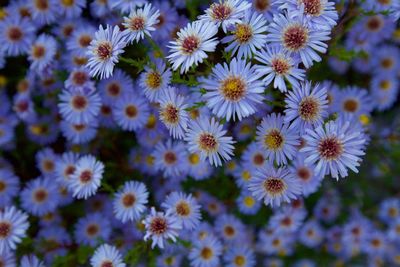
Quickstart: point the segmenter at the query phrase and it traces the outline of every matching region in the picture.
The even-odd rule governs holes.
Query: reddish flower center
[[[16,26],[13,26],[8,29],[8,36],[11,41],[16,42],[21,40],[23,36],[23,32],[22,32],[21,28],[20,28]]]
[[[197,37],[193,35],[192,35],[183,39],[182,44],[182,49],[183,53],[189,55],[195,52],[199,48],[200,44],[200,39]]]
[[[87,106],[88,105],[88,101],[87,101],[86,97],[85,97],[81,95],[77,95],[72,98],[72,104],[73,108],[79,111],[80,111],[84,110]]]
[[[265,190],[270,194],[273,195],[277,195],[281,194],[285,191],[286,187],[286,186],[285,182],[281,179],[272,177],[270,177],[265,180],[263,185]]]
[[[12,226],[11,225],[10,223],[6,221],[2,221],[1,223],[0,221],[0,238],[3,239],[7,238],[9,235],[11,231]]]
[[[224,98],[230,101],[234,101],[235,102],[240,100],[244,97],[246,90],[246,84],[241,78],[233,76],[231,76],[222,81],[221,84],[220,88],[222,95],[223,93]]]
[[[213,250],[208,247],[204,247],[201,251],[201,253],[200,254],[203,259],[207,260],[212,258],[213,256]]]
[[[134,194],[130,193],[126,194],[125,194],[122,199],[122,202],[125,207],[131,207],[135,204],[136,200],[136,198]]]
[[[289,217],[287,216],[281,220],[281,223],[282,225],[287,227],[292,225],[292,219]]]
[[[345,110],[345,111],[354,113],[355,112],[358,110],[358,101],[354,99],[347,99],[343,104],[343,106]]]
[[[36,202],[41,203],[47,200],[48,194],[48,193],[45,189],[39,188],[41,189],[37,189],[34,193],[34,198]]]
[[[321,0],[302,0],[302,1],[304,5],[304,12],[309,15],[315,16],[319,16],[321,13],[323,9],[322,5]]]
[[[367,22],[367,26],[368,30],[372,32],[376,32],[380,31],[383,27],[384,23],[382,18],[378,16],[370,16]]]
[[[84,124],[73,124],[72,127],[78,132],[80,132],[86,129],[86,125]]]
[[[228,225],[224,227],[224,232],[227,236],[231,237],[235,235],[235,230],[232,226]]]
[[[213,19],[217,20],[222,21],[226,19],[230,16],[232,12],[232,8],[226,4],[224,3],[214,3],[210,6],[211,10],[211,15]]]
[[[85,48],[85,47],[89,46],[92,40],[92,37],[89,35],[88,35],[84,34],[86,35],[81,35],[79,39],[79,43],[81,47]]]
[[[85,170],[83,171],[82,171],[79,178],[82,184],[83,183],[85,184],[91,181],[92,179],[92,175],[93,175],[91,171],[89,170]]]
[[[107,261],[102,262],[100,266],[101,267],[114,267],[113,263],[111,261],[105,260]]]
[[[98,45],[97,50],[97,54],[100,60],[105,60],[109,59],[112,55],[112,47],[111,43],[106,41]]]
[[[121,89],[120,84],[116,82],[112,82],[108,84],[107,88],[108,94],[114,97],[118,96],[119,94],[120,96]]]
[[[75,171],[76,168],[72,165],[70,165],[66,167],[64,171],[64,174],[67,176],[72,175]]]
[[[255,0],[253,3],[253,4],[257,10],[263,12],[261,11],[265,11],[269,9],[270,5],[270,1],[268,0]]]
[[[177,124],[179,121],[179,111],[174,105],[170,104],[169,104],[161,111],[161,115],[164,120],[165,121],[169,124]]]
[[[385,58],[381,60],[381,66],[385,69],[389,69],[393,67],[394,63],[394,60],[393,62],[392,58]]]
[[[165,218],[161,217],[156,217],[154,218],[153,218],[150,224],[150,230],[153,234],[160,235],[166,232],[167,230],[167,222]]]
[[[98,234],[99,230],[99,226],[96,224],[89,224],[87,227],[86,231],[89,236],[94,236]]]
[[[74,29],[75,28],[71,25],[68,25],[64,26],[62,31],[64,36],[68,37],[71,36],[72,33]]]
[[[145,19],[143,17],[139,16],[132,18],[130,20],[129,26],[131,30],[136,31],[143,30],[145,26]]]
[[[199,139],[199,145],[201,149],[206,151],[209,152],[214,151],[217,149],[218,143],[216,139],[212,134],[206,133],[201,133]]]
[[[54,170],[54,162],[51,160],[44,160],[43,163],[43,168],[46,172],[50,172]]]
[[[18,101],[20,102],[16,103],[16,108],[18,112],[24,112],[28,110],[29,108],[29,102],[24,100],[22,101]]]
[[[73,6],[73,5],[75,1],[76,0],[61,0],[62,4],[67,7],[69,7]]]
[[[299,106],[298,111],[301,118],[306,121],[313,121],[317,119],[319,114],[319,104],[317,100],[313,97],[306,97],[300,102]]]
[[[285,58],[278,57],[271,60],[272,70],[273,68],[274,72],[280,75],[287,75],[291,67],[288,61],[289,60],[283,59]]]
[[[172,151],[168,151],[164,154],[164,158],[165,162],[169,165],[173,165],[172,164],[176,163],[177,159],[177,158],[176,154]]]
[[[34,0],[35,6],[35,7],[41,11],[44,11],[48,9],[49,7],[49,5],[48,0]]]
[[[259,153],[258,153],[254,155],[253,160],[254,164],[259,165],[257,166],[263,165],[265,160],[263,155]]]
[[[125,113],[127,117],[131,119],[136,117],[138,113],[137,107],[134,105],[128,105],[125,109]]]
[[[43,57],[44,56],[46,52],[46,48],[42,45],[37,45],[39,44],[32,46],[32,57],[36,58],[34,59],[39,59]]]
[[[293,24],[295,25],[291,25],[284,30],[283,35],[283,42],[285,47],[291,51],[295,52],[305,47],[308,41],[309,34],[307,29],[301,25],[297,24]]]
[[[329,137],[320,141],[318,148],[319,153],[322,158],[329,161],[337,159],[343,152],[343,146],[341,142],[335,137]]]
[[[88,79],[88,77],[86,73],[86,72],[81,71],[77,71],[73,73],[73,75],[72,79],[76,85],[82,85],[86,83]]]
[[[2,181],[0,181],[0,192],[2,192],[7,188],[7,184]]]
[[[311,173],[309,169],[305,167],[302,167],[297,170],[297,174],[299,178],[305,181],[308,181],[311,177]]]
[[[106,116],[110,115],[112,110],[111,110],[110,106],[104,105],[104,103],[101,107],[101,110],[100,110],[102,114]]]

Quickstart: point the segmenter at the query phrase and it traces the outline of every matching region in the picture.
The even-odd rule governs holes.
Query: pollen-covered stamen
[[[213,257],[214,254],[212,249],[208,247],[205,247],[201,250],[200,255],[204,260],[208,260]]]
[[[167,164],[171,165],[176,163],[177,159],[177,158],[176,154],[172,151],[167,151],[164,155],[164,160]]]
[[[74,28],[72,25],[67,25],[62,28],[62,33],[63,35],[68,37],[71,36],[72,32],[73,32]]]
[[[64,6],[69,7],[73,6],[73,5],[75,2],[75,0],[61,0],[61,2]]]
[[[297,175],[300,179],[304,181],[308,181],[311,177],[311,173],[309,169],[310,168],[302,167],[297,170]]]
[[[81,173],[79,177],[80,182],[84,184],[88,183],[92,180],[93,176],[93,173],[89,170],[85,170],[82,172]]]
[[[123,205],[128,208],[128,207],[132,207],[135,203],[136,202],[136,198],[134,194],[130,193],[128,193],[123,196],[122,201]]]
[[[137,107],[134,105],[127,105],[125,109],[125,113],[128,118],[132,118],[131,119],[136,117],[138,113]]]
[[[164,121],[169,124],[177,124],[179,121],[179,111],[176,106],[172,105],[173,104],[168,104],[161,110],[160,114],[163,120]]]
[[[32,57],[36,59],[40,59],[41,58],[45,55],[46,51],[46,49],[43,45],[37,44],[32,47]]]
[[[308,29],[303,26],[299,24],[292,24],[285,29],[283,33],[283,43],[285,47],[289,50],[294,52],[298,51],[303,48],[304,48],[308,41],[309,35]]]
[[[263,184],[265,191],[274,196],[282,194],[285,191],[287,187],[286,183],[281,179],[272,177],[270,177],[266,179]]]
[[[65,176],[69,176],[73,174],[74,173],[76,169],[75,166],[71,165],[67,166],[64,170],[64,174]]]
[[[210,7],[211,11],[211,15],[214,20],[222,21],[228,18],[232,13],[232,8],[225,3],[213,3]]]
[[[84,34],[83,36],[82,34],[78,40],[79,45],[83,48],[88,47],[90,44],[92,40],[92,37],[89,35]]]
[[[264,143],[267,148],[271,150],[277,151],[277,150],[281,149],[284,143],[284,138],[278,129],[272,129],[265,135],[264,139]]]
[[[251,39],[253,36],[253,31],[249,24],[238,24],[236,27],[235,33],[236,39],[239,43],[246,43],[251,40]]]
[[[71,103],[73,108],[79,111],[81,111],[85,110],[88,105],[88,101],[87,101],[86,97],[85,97],[81,95],[77,95],[72,98]]]
[[[144,29],[145,27],[145,18],[141,16],[137,16],[132,18],[131,18],[129,22],[129,29],[133,30],[134,31],[139,31]]]
[[[6,221],[1,221],[0,224],[0,239],[4,239],[8,237],[11,231],[12,227],[11,223],[10,223]]]
[[[322,0],[300,0],[303,2],[304,6],[304,13],[312,16],[318,16],[322,14],[323,8],[321,1]]]
[[[309,96],[310,97],[306,97],[300,102],[298,110],[299,114],[299,115],[303,120],[308,121],[315,121],[318,117],[320,109],[320,106],[318,100],[313,97]]]
[[[46,160],[43,161],[43,165],[42,165],[44,170],[47,172],[50,172],[54,170],[55,165],[53,161],[51,160],[46,159]]]
[[[89,236],[93,236],[97,235],[100,229],[100,227],[96,224],[92,223],[94,224],[89,224],[86,229],[86,231]]]
[[[41,203],[47,200],[48,196],[48,193],[44,188],[41,188],[37,189],[34,193],[33,197],[34,197],[35,202]]]
[[[213,135],[209,133],[201,133],[199,137],[199,141],[198,141],[200,149],[207,152],[211,152],[216,151],[218,147],[218,143],[214,135]]]
[[[384,26],[384,22],[382,18],[380,16],[374,15],[376,16],[371,16],[369,17],[366,25],[368,30],[372,32],[376,32],[380,31],[383,27]]]
[[[146,81],[146,85],[151,89],[158,89],[162,83],[162,78],[161,74],[155,71],[154,71],[147,73]]]
[[[25,100],[22,100],[17,103],[16,102],[15,109],[16,111],[22,113],[22,112],[26,112],[29,108],[29,102]]]
[[[241,255],[237,255],[234,259],[234,261],[235,265],[240,267],[241,266],[245,266],[246,262],[246,258],[245,257]]]
[[[49,4],[48,0],[34,0],[35,7],[40,10],[43,11],[47,10],[49,8]]]
[[[103,262],[102,262],[100,266],[101,267],[114,267],[114,265],[111,261],[107,260]]]
[[[14,26],[13,26],[8,29],[7,35],[9,39],[10,40],[14,42],[20,41],[21,40],[23,36],[23,32],[20,27]]]
[[[193,153],[189,155],[189,161],[192,165],[196,165],[200,162],[200,158],[198,154],[194,153]]]
[[[256,10],[261,12],[265,11],[269,9],[271,5],[270,4],[270,0],[257,0],[253,1],[254,6]]]
[[[293,220],[288,216],[284,217],[281,221],[281,225],[288,227],[292,225],[293,224]]]
[[[255,203],[255,201],[253,197],[247,196],[243,199],[244,204],[248,207],[253,207]]]
[[[343,152],[343,145],[341,141],[337,138],[335,137],[327,137],[329,138],[322,139],[319,143],[318,147],[318,151],[320,155],[323,159],[328,161],[335,160],[340,157]]]
[[[156,217],[154,218],[153,218],[150,224],[150,226],[149,228],[152,233],[156,235],[160,235],[164,234],[167,230],[168,227],[166,219],[162,217]]]
[[[234,101],[235,102],[241,100],[244,96],[246,92],[247,87],[245,82],[240,78],[235,76],[231,76],[222,81],[220,87],[221,93],[223,94],[224,98],[230,101]]]
[[[73,56],[73,60],[74,64],[78,66],[82,66],[86,64],[88,60],[86,57]]]
[[[184,201],[180,201],[176,206],[176,213],[181,216],[185,217],[189,215],[190,215],[191,210],[189,205],[188,203]]]
[[[271,66],[274,72],[280,75],[284,75],[288,74],[289,70],[290,70],[291,66],[288,60],[282,57],[277,57],[271,60]]]
[[[85,84],[88,80],[89,78],[85,71],[75,71],[72,78],[73,82],[77,85],[81,85]]]
[[[376,248],[378,248],[382,246],[382,241],[379,239],[375,239],[377,238],[371,240],[371,245]]]
[[[348,112],[352,112],[352,113],[357,111],[359,107],[359,104],[357,100],[355,99],[350,99],[352,98],[345,100],[343,104],[343,106],[344,110]]]
[[[192,35],[184,38],[181,45],[183,53],[187,55],[189,55],[197,51],[200,46],[200,39],[196,36]]]
[[[74,124],[72,125],[73,129],[77,132],[81,132],[84,131],[87,127],[87,125],[83,124]]]
[[[230,237],[234,236],[236,232],[234,227],[230,226],[232,225],[228,225],[224,227],[224,232],[226,236]]]
[[[97,51],[96,51],[98,56],[100,60],[105,60],[109,59],[112,55],[112,45],[110,42],[106,41],[101,43],[97,46]]]

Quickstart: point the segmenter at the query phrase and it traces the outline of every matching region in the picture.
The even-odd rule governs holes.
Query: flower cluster
[[[73,266],[114,267],[137,266],[247,267],[260,266],[328,266],[341,263],[347,266],[362,262],[371,266],[400,266],[400,201],[393,180],[400,157],[400,123],[395,104],[398,98],[400,70],[400,5],[399,1],[279,0],[220,0],[216,1],[152,0],[15,0],[0,9],[0,237],[0,266],[13,267]],[[375,177],[370,182],[374,187],[368,191],[364,176]],[[375,181],[390,175],[390,184]]]

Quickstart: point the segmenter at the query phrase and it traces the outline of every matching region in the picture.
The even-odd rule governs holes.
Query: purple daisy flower
[[[17,244],[21,242],[24,237],[26,236],[26,232],[29,228],[28,215],[25,213],[17,209],[13,206],[5,207],[0,213],[0,254],[4,254],[6,252],[11,250],[13,251],[17,249]]]

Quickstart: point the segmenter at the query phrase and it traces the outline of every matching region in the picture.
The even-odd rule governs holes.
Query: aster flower
[[[57,184],[53,182],[53,177],[47,177],[43,178],[39,177],[35,179],[28,182],[24,188],[21,193],[21,206],[27,211],[32,214],[36,216],[41,216],[56,209],[58,205],[59,199]]]
[[[0,208],[2,208],[8,205],[9,205],[12,200],[19,192],[19,186],[20,184],[19,179],[10,169],[6,168],[0,168]]]
[[[249,170],[253,170],[261,167],[267,164],[267,160],[264,154],[265,154],[263,148],[259,146],[260,145],[255,142],[251,142],[246,148],[243,152],[241,158],[242,162],[241,164],[242,166],[246,166]]]
[[[262,94],[265,89],[261,81],[257,80],[260,76],[255,72],[255,68],[244,60],[233,58],[229,65],[229,67],[225,62],[224,65],[218,64],[214,67],[210,78],[202,79],[201,84],[202,88],[206,89],[207,91],[203,96],[212,112],[219,117],[224,117],[228,120],[238,118],[240,121],[243,118],[255,113],[257,109],[256,104],[262,103],[263,98]]]
[[[89,142],[95,138],[97,133],[98,125],[98,121],[99,120],[95,119],[87,123],[71,123],[64,120],[61,121],[59,127],[63,136],[70,142],[73,144],[84,144]]]
[[[288,93],[285,101],[286,105],[284,121],[287,123],[292,122],[290,127],[295,128],[300,130],[300,135],[302,135],[307,128],[314,128],[320,126],[328,115],[327,108],[328,108],[327,91],[322,85],[318,84],[314,85],[307,81],[299,85],[301,86]]]
[[[126,37],[129,42],[132,43],[135,41],[138,42],[146,36],[151,36],[150,31],[154,31],[156,30],[154,26],[159,22],[159,17],[160,13],[159,10],[154,9],[151,4],[145,4],[143,8],[136,9],[132,9],[128,17],[124,17],[124,21],[123,25],[125,26]]]
[[[168,139],[166,143],[161,142],[156,146],[154,151],[152,154],[154,158],[155,162],[155,168],[163,172],[165,176],[169,177],[173,177],[175,178],[183,176],[186,172],[187,168],[186,163],[186,151],[185,147],[183,143],[179,141],[173,143],[172,139]]]
[[[195,21],[195,22],[190,23],[184,28],[177,33],[178,38],[175,41],[171,41],[169,46],[170,50],[167,57],[172,66],[173,70],[177,70],[181,66],[180,74],[184,73],[188,71],[190,67],[194,65],[196,66],[204,60],[207,56],[206,52],[214,52],[218,42],[217,38],[213,38],[217,33],[218,30],[214,23],[208,22]]]
[[[67,18],[75,18],[80,16],[82,12],[82,11],[86,6],[86,0],[67,0],[69,1],[62,0],[58,0],[57,4],[57,8],[58,12],[61,16],[65,16]]]
[[[247,215],[253,215],[257,213],[261,207],[261,202],[257,201],[257,200],[247,188],[243,188],[239,196],[236,201],[236,203],[241,213]]]
[[[11,250],[16,250],[17,244],[21,242],[24,237],[26,236],[26,232],[29,226],[28,218],[27,214],[17,209],[13,206],[9,206],[4,208],[0,213],[0,253],[3,254]]]
[[[43,148],[43,149],[37,152],[36,155],[36,162],[37,166],[41,172],[42,175],[46,177],[52,177],[54,176],[55,166],[55,162],[58,161],[58,157],[53,150],[54,149],[48,148]]]
[[[35,71],[39,74],[43,72],[53,61],[57,51],[57,43],[54,37],[46,34],[41,34],[32,45],[29,54],[28,58],[31,63],[30,68]]]
[[[282,92],[287,92],[287,87],[285,81],[286,80],[294,87],[299,87],[299,81],[304,80],[305,75],[305,71],[299,68],[298,67],[299,60],[295,57],[293,57],[289,51],[284,50],[284,48],[278,45],[267,45],[262,50],[257,52],[255,58],[263,65],[256,65],[255,67],[258,74],[265,76],[263,79],[264,85],[267,86],[273,82],[273,86],[278,89]]]
[[[160,107],[159,113],[160,115],[160,119],[168,129],[172,137],[176,139],[182,139],[185,135],[189,118],[187,111],[185,110],[188,106],[185,97],[176,93],[176,88],[172,87],[168,87],[159,99]]]
[[[290,206],[284,206],[283,208],[275,212],[270,219],[268,225],[269,229],[274,229],[275,232],[281,234],[296,233],[302,225],[305,218],[307,214],[304,210],[293,211]]]
[[[98,114],[100,110],[101,100],[97,92],[86,92],[88,93],[77,91],[63,90],[59,97],[60,101],[58,104],[58,106],[61,116],[67,121],[75,124],[88,123],[95,119]]]
[[[31,95],[26,93],[18,93],[14,95],[13,103],[13,107],[12,107],[16,114],[22,121],[27,122],[34,121],[37,117],[37,115],[35,111],[34,104],[32,100]]]
[[[75,91],[74,90],[82,92],[87,93],[95,91],[95,86],[94,81],[92,81],[88,71],[86,68],[82,67],[78,68],[76,68],[72,71],[71,72],[68,78],[64,83],[66,88],[71,91]]]
[[[144,91],[145,96],[152,102],[157,102],[159,99],[162,93],[167,87],[170,82],[172,74],[170,70],[166,65],[162,59],[156,59],[154,63],[154,67],[149,66],[145,66],[145,71],[140,75],[140,79],[139,84]]]
[[[306,157],[305,163],[310,164],[316,164],[315,169],[316,175],[321,176],[329,174],[334,178],[339,179],[339,177],[346,177],[348,174],[347,168],[349,168],[355,172],[358,172],[357,168],[360,164],[361,159],[360,156],[364,155],[364,146],[365,140],[364,135],[360,133],[357,129],[350,128],[349,122],[342,123],[333,121],[329,121],[329,122],[316,128],[315,130],[307,129],[304,138],[306,141],[306,146],[300,150],[300,151],[305,153]]]
[[[296,151],[296,146],[300,144],[298,135],[296,129],[290,128],[288,124],[284,123],[282,114],[273,113],[263,118],[261,124],[257,128],[257,141],[259,144],[265,151],[270,163],[276,162],[278,164],[286,164],[288,160],[290,160],[294,158]]]
[[[93,76],[98,76],[102,79],[107,78],[111,76],[113,72],[114,66],[118,61],[118,56],[123,52],[126,45],[126,38],[124,33],[120,31],[119,27],[117,26],[112,27],[108,24],[105,30],[101,24],[98,31],[95,34],[95,38],[90,43],[87,54],[89,56],[89,60],[86,66],[90,69],[90,74]]]
[[[112,9],[116,9],[122,12],[123,13],[129,13],[130,11],[142,6],[148,1],[146,0],[137,0],[131,1],[133,0],[115,0],[110,3]]]
[[[299,235],[299,241],[306,246],[311,248],[315,248],[321,244],[324,238],[324,232],[322,226],[315,220],[310,220],[304,224],[300,230]]]
[[[395,29],[395,25],[393,21],[388,17],[381,14],[378,14],[370,16],[363,16],[353,27],[349,34],[354,32],[359,34],[358,38],[365,41],[369,44],[376,44],[381,41],[389,39],[392,35]]]
[[[111,232],[111,227],[109,219],[102,214],[97,212],[89,214],[84,217],[79,219],[75,225],[74,236],[77,243],[87,245],[93,246],[98,245],[100,241],[107,242],[110,236]]]
[[[275,5],[275,1],[265,0],[252,0],[252,9],[257,12],[261,14],[263,14],[264,18],[269,22],[271,22],[273,18],[273,15],[279,12],[277,6]]]
[[[83,23],[83,25],[76,28],[68,39],[66,43],[66,47],[69,51],[73,52],[79,56],[86,56],[87,50],[95,36],[96,28],[92,26],[93,25],[87,23]]]
[[[21,259],[20,266],[23,267],[45,267],[45,264],[36,257],[36,256],[32,254],[30,255],[24,255]]]
[[[90,260],[91,266],[96,267],[112,266],[113,267],[124,267],[127,265],[123,262],[122,258],[123,259],[121,254],[117,249],[116,247],[107,244],[103,244],[97,248]]]
[[[315,192],[316,192],[319,187],[324,176],[320,176],[316,175],[314,170],[315,166],[308,164],[305,163],[305,158],[303,154],[300,154],[295,160],[293,164],[293,166],[289,167],[290,172],[299,180],[302,186],[302,194],[306,197]]]
[[[171,214],[162,212],[157,212],[153,206],[149,215],[143,221],[144,226],[145,224],[146,233],[143,240],[147,241],[150,237],[152,240],[152,247],[153,249],[156,245],[163,250],[164,246],[164,240],[169,239],[175,242],[178,235],[178,231],[182,229],[182,226],[179,220],[176,216],[172,216]]]
[[[299,181],[289,171],[286,167],[283,167],[276,169],[271,165],[271,166],[261,168],[255,171],[250,181],[248,188],[252,192],[253,196],[257,198],[257,200],[262,200],[266,205],[270,205],[271,207],[278,206],[285,202],[289,203],[293,200],[298,198],[301,193],[301,185]]]
[[[349,86],[338,92],[338,94],[333,104],[332,109],[337,112],[343,113],[349,116],[353,116],[357,117],[364,114],[368,116],[374,107],[373,105],[373,101],[367,90],[353,86]]]
[[[224,255],[224,260],[227,267],[252,267],[256,266],[256,260],[254,251],[249,247],[246,245],[240,246],[233,246],[229,247],[227,251]]]
[[[41,25],[49,24],[55,21],[57,17],[57,7],[56,0],[42,0],[38,1],[37,0],[33,1],[28,1],[29,9],[31,13],[32,20]]]
[[[205,12],[205,14],[201,15],[198,19],[202,22],[211,22],[215,24],[219,27],[222,26],[222,28],[225,33],[228,31],[229,27],[237,23],[240,23],[245,11],[249,9],[252,6],[249,2],[241,0],[220,0],[210,5],[210,6]]]
[[[222,255],[223,249],[221,242],[215,237],[211,235],[206,237],[207,238],[195,240],[188,257],[191,263],[191,266],[196,267],[215,266],[219,266],[220,262],[219,257]]]
[[[245,239],[245,227],[243,223],[237,218],[234,216],[230,214],[223,214],[219,216],[218,216],[215,221],[215,230],[218,235],[226,242],[231,244]]]
[[[221,40],[222,43],[231,43],[224,50],[233,54],[237,54],[237,58],[252,58],[253,55],[264,46],[267,41],[266,35],[267,27],[267,21],[263,17],[263,15],[254,12],[246,11],[244,17],[240,23],[236,24],[232,35],[226,37]]]
[[[286,50],[292,53],[292,55],[299,56],[302,62],[306,68],[312,67],[313,61],[320,62],[321,58],[316,52],[325,53],[328,45],[322,42],[330,39],[329,35],[331,31],[324,29],[313,29],[308,23],[305,17],[301,16],[291,18],[286,14],[281,14],[274,16],[273,22],[268,26],[269,33],[267,36],[268,41],[272,44],[279,44]]]
[[[0,22],[0,41],[2,45],[2,51],[4,51],[5,55],[12,56],[16,56],[24,54],[28,52],[31,46],[32,41],[34,37],[35,32],[35,28],[30,21],[26,18],[21,18],[15,15],[11,15],[7,17],[7,18]]]
[[[90,155],[87,155],[80,158],[77,162],[75,166],[75,170],[73,174],[71,174],[69,185],[70,190],[73,192],[73,196],[79,199],[83,198],[86,199],[91,196],[95,194],[100,184],[103,175],[104,169],[104,164],[101,162],[96,160],[96,158]]]
[[[123,130],[132,131],[136,131],[144,127],[150,114],[149,113],[149,108],[148,103],[145,98],[140,96],[135,93],[128,93],[116,101],[113,107],[113,116],[115,121]]]
[[[198,205],[196,200],[190,195],[185,194],[181,192],[173,192],[167,196],[165,200],[161,205],[165,210],[168,213],[178,217],[182,224],[183,229],[189,230],[193,230],[197,227],[201,220],[200,205]]]
[[[300,16],[305,15],[309,22],[311,24],[318,28],[325,29],[331,29],[337,24],[338,16],[337,12],[335,9],[335,3],[327,0],[303,0],[299,1],[295,0],[289,0],[287,1],[279,0],[274,2],[275,5],[279,5],[279,9],[286,9],[291,16]]]
[[[143,183],[135,181],[130,181],[125,183],[123,187],[117,192],[114,198],[113,204],[113,208],[114,212],[116,218],[120,220],[124,223],[128,221],[137,221],[141,216],[145,209],[145,205],[147,204],[149,194],[146,187]]]
[[[131,93],[134,88],[133,81],[131,77],[126,73],[120,69],[116,69],[111,77],[101,80],[98,85],[98,88],[103,101],[111,106],[115,104],[117,100],[121,98],[125,95]]]
[[[188,143],[189,147],[188,148],[191,153],[200,153],[200,158],[203,162],[207,157],[211,165],[218,166],[222,165],[221,157],[225,161],[230,160],[233,154],[234,144],[232,137],[224,135],[228,132],[223,130],[223,126],[218,123],[214,118],[202,117],[196,121],[192,121],[187,132],[185,139]]]

